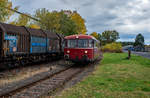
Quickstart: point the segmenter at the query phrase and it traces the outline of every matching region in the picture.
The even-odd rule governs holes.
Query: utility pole
[[[128,55],[127,59],[129,60],[131,57],[131,48],[129,48],[128,51]]]
[[[128,59],[132,58],[131,57],[131,50],[128,50]]]

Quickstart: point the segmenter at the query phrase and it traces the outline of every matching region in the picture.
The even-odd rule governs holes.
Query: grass
[[[104,58],[99,66],[97,66],[96,71],[95,71],[90,75],[82,81],[76,85],[71,88],[67,89],[64,91],[63,91],[61,95],[55,97],[58,98],[103,98],[150,98],[150,60],[139,56],[132,55],[131,59],[130,60],[126,60],[127,54],[125,53],[105,53],[104,56]]]

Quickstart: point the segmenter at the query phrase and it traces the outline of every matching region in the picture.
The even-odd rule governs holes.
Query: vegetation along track
[[[23,66],[8,70],[2,71],[0,71],[0,89],[7,86],[8,84],[12,84],[19,81],[26,80],[26,79],[31,77],[37,74],[38,74],[39,77],[39,73],[40,74],[44,72],[46,73],[48,72],[52,72],[57,70],[62,69],[72,64],[66,63],[67,62],[63,60],[60,60],[56,61],[48,62],[41,64],[31,65]]]
[[[23,79],[19,81],[14,82],[3,85],[0,86],[0,98],[3,97],[11,96],[11,94],[17,92],[23,88],[29,87],[36,83],[41,81],[47,78],[52,77],[52,76],[61,72],[67,69],[73,65],[74,64],[68,63],[70,62],[61,61],[59,62],[53,62],[54,66],[55,66],[57,67],[53,69],[53,67],[51,70],[51,62],[49,67],[49,64],[46,65],[49,70],[44,70],[46,71],[33,75],[30,76],[30,77]],[[44,65],[45,64],[41,65],[44,66]],[[26,71],[28,71],[27,69]]]
[[[71,67],[68,67],[60,71],[54,73],[48,76],[41,78],[42,77],[37,77],[35,80],[37,81],[31,81],[27,83],[21,84],[23,86],[19,86],[19,85],[12,89],[11,90],[12,86],[9,90],[9,88],[1,89],[0,93],[0,97],[4,97],[4,98],[8,97],[15,98],[21,97],[28,98],[36,98],[46,94],[50,92],[52,92],[56,90],[58,88],[62,86],[68,81],[78,74],[82,72],[86,67],[87,66],[82,67],[78,66],[79,67],[72,66],[74,67],[69,66]],[[94,64],[90,64],[88,66],[92,65]]]

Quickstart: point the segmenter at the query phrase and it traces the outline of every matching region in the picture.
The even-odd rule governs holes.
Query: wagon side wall
[[[46,46],[47,48],[46,42],[46,38],[43,37],[31,36],[31,42],[30,46],[31,44],[30,49],[30,53],[46,53]]]
[[[28,53],[29,45],[30,45],[29,40],[29,35],[20,35],[22,34],[18,35],[18,52],[21,52]]]
[[[5,33],[5,35],[12,36],[16,37],[17,41],[16,39],[16,51],[13,52],[14,54],[17,53],[23,54],[28,53],[29,43],[29,36],[21,33],[20,31],[20,34],[18,34],[11,32],[12,33],[9,32],[7,33]],[[9,49],[9,45],[5,46]],[[9,40],[10,43],[12,41],[14,40]],[[10,52],[11,51],[8,51],[8,55]],[[5,42],[8,41],[7,39],[6,41],[5,39]]]

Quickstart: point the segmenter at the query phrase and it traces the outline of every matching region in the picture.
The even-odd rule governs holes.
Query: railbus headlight
[[[70,53],[69,49],[67,52],[68,53]]]
[[[89,51],[85,51],[86,55],[88,52]]]

